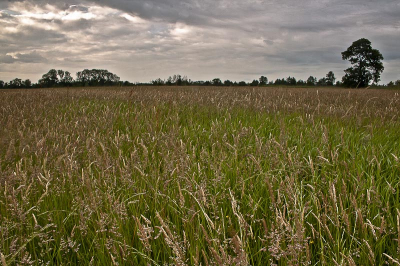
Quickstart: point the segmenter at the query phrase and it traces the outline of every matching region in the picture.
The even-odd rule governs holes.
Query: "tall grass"
[[[400,201],[399,197],[400,159],[400,97],[396,91],[315,89],[243,88],[146,88],[116,89],[8,91],[0,91],[0,249],[2,265],[245,265],[369,265],[400,264]]]

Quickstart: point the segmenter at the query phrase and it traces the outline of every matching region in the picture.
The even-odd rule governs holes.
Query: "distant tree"
[[[231,86],[235,84],[233,82],[229,80],[225,80],[224,83],[225,86]]]
[[[22,88],[23,86],[23,81],[21,79],[17,78],[16,78],[12,80],[8,83],[8,87],[11,88]]]
[[[172,84],[172,78],[173,77],[169,76],[166,81],[166,85],[167,85],[171,86]]]
[[[30,88],[32,86],[32,82],[28,79],[26,79],[26,80],[22,82],[23,86],[23,87],[28,88]]]
[[[86,69],[82,71],[76,73],[77,79],[75,80],[81,84],[81,85],[86,86],[101,86],[118,85],[120,81],[120,78],[116,75],[108,71],[109,70],[96,69],[88,70],[90,69]]]
[[[90,79],[89,70],[85,69],[85,70],[77,72],[76,75],[76,81],[81,84],[79,85],[85,86],[89,86],[88,80],[89,81]]]
[[[57,70],[57,74],[58,74],[60,80],[62,80],[64,78],[65,72],[62,70]]]
[[[264,76],[261,76],[259,79],[259,85],[266,85],[268,82],[268,78]]]
[[[160,78],[157,79],[150,82],[154,85],[159,86],[160,86],[165,84],[164,80],[163,80]]]
[[[170,75],[169,80],[170,85],[177,85],[179,79],[181,79],[181,76],[179,75],[174,75],[171,77]]]
[[[51,69],[50,71],[42,76],[42,79],[39,80],[39,85],[43,87],[68,86],[71,86],[74,81],[72,77],[70,72],[66,71],[60,70]]]
[[[250,86],[258,86],[260,84],[258,80],[253,80],[250,84]]]
[[[128,81],[124,81],[123,84],[123,86],[134,86],[134,84],[133,83]]]
[[[297,82],[295,78],[294,77],[290,77],[290,76],[286,79],[286,83],[289,85],[296,85]]]
[[[317,82],[317,78],[316,77],[310,76],[307,80],[307,82],[306,82],[308,86],[315,86]]]
[[[193,80],[192,85],[196,85],[203,86],[204,85],[204,81],[194,81]]]
[[[181,86],[182,84],[182,76],[178,74],[179,75],[174,75],[174,82],[172,82],[176,85]]]
[[[383,62],[382,64],[383,57],[379,50],[372,48],[371,43],[368,39],[363,38],[354,42],[346,51],[342,52],[342,60],[349,60],[352,65],[353,66],[345,70],[345,75],[343,78],[343,84],[349,87],[364,87],[368,86],[371,81],[374,83],[378,83],[380,79],[380,76],[384,69]]]
[[[319,79],[317,83],[318,86],[327,86],[327,80],[324,76],[323,78]]]
[[[334,73],[331,71],[330,70],[326,76],[326,82],[328,86],[333,86],[335,83],[336,78],[335,77]]]
[[[185,74],[182,78],[182,85],[187,86],[187,85],[191,85],[192,81],[189,79],[188,78]]]
[[[279,78],[275,80],[274,84],[277,85],[286,85],[287,84],[285,79],[284,78],[280,79]]]
[[[4,88],[5,84],[4,81],[0,80],[0,88]]]
[[[389,86],[400,86],[400,79],[398,80],[394,81],[396,82],[391,81],[386,85]]]
[[[39,84],[40,84],[45,87],[53,87],[57,84],[59,79],[58,78],[58,71],[54,69],[51,69],[50,71],[42,76],[42,79],[39,80]]]
[[[335,85],[338,86],[342,86],[342,82],[341,81],[337,81]]]
[[[222,83],[221,79],[217,78],[215,78],[212,80],[212,84],[215,86],[221,86],[222,84]]]
[[[183,76],[179,74],[171,76],[169,76],[166,81],[163,81],[162,86],[163,84],[171,86],[172,85],[182,86],[185,85],[189,85],[193,82],[191,80],[186,77],[188,76]]]
[[[238,84],[238,86],[247,86],[247,83],[244,81],[240,81]]]
[[[296,85],[300,85],[301,86],[306,85],[306,82],[301,79],[298,80]]]
[[[61,81],[65,86],[70,86],[74,81],[72,77],[70,72],[69,71],[65,71],[64,74],[64,75]]]

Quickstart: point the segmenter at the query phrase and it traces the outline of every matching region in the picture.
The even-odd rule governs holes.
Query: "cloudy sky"
[[[370,39],[373,47],[380,50],[384,57],[385,70],[382,76],[382,83],[400,79],[400,0],[394,0],[149,0],[145,1],[135,0],[45,0],[0,0],[0,79],[6,81],[18,77],[24,79],[28,78],[35,82],[51,68],[67,70],[74,74],[85,68],[97,68],[106,69],[120,76],[123,81],[146,82],[160,77],[164,79],[173,74],[186,75],[193,80],[209,80],[215,78],[250,81],[265,75],[271,80],[291,76],[305,80],[311,75],[320,78],[332,70],[339,79],[344,75],[343,70],[350,65],[341,59],[341,53],[355,41],[361,38]]]

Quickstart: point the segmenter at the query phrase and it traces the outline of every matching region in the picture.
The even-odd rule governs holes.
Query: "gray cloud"
[[[46,44],[53,44],[62,43],[66,41],[66,37],[63,32],[60,32],[52,30],[48,30],[39,28],[32,26],[26,26],[19,28],[16,32],[4,33],[2,37],[9,43],[12,45],[16,45],[29,48],[34,47],[39,47]]]
[[[10,64],[15,62],[16,61],[12,56],[8,55],[0,55],[0,64]]]
[[[6,64],[10,64],[18,62],[19,63],[46,63],[49,61],[34,50],[33,52],[24,54],[22,53],[17,53],[13,56],[9,55],[0,55],[0,64],[4,63]]]
[[[30,53],[25,54],[17,53],[16,55],[16,59],[14,59],[18,62],[27,63],[47,63],[48,61],[48,60],[35,51]]]

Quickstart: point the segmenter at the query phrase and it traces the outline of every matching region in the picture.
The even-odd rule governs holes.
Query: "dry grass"
[[[134,87],[130,89],[112,89],[0,90],[0,249],[2,265],[168,265],[316,265],[368,265],[399,264],[400,244],[399,210],[400,146],[400,95],[395,91],[287,88]]]

